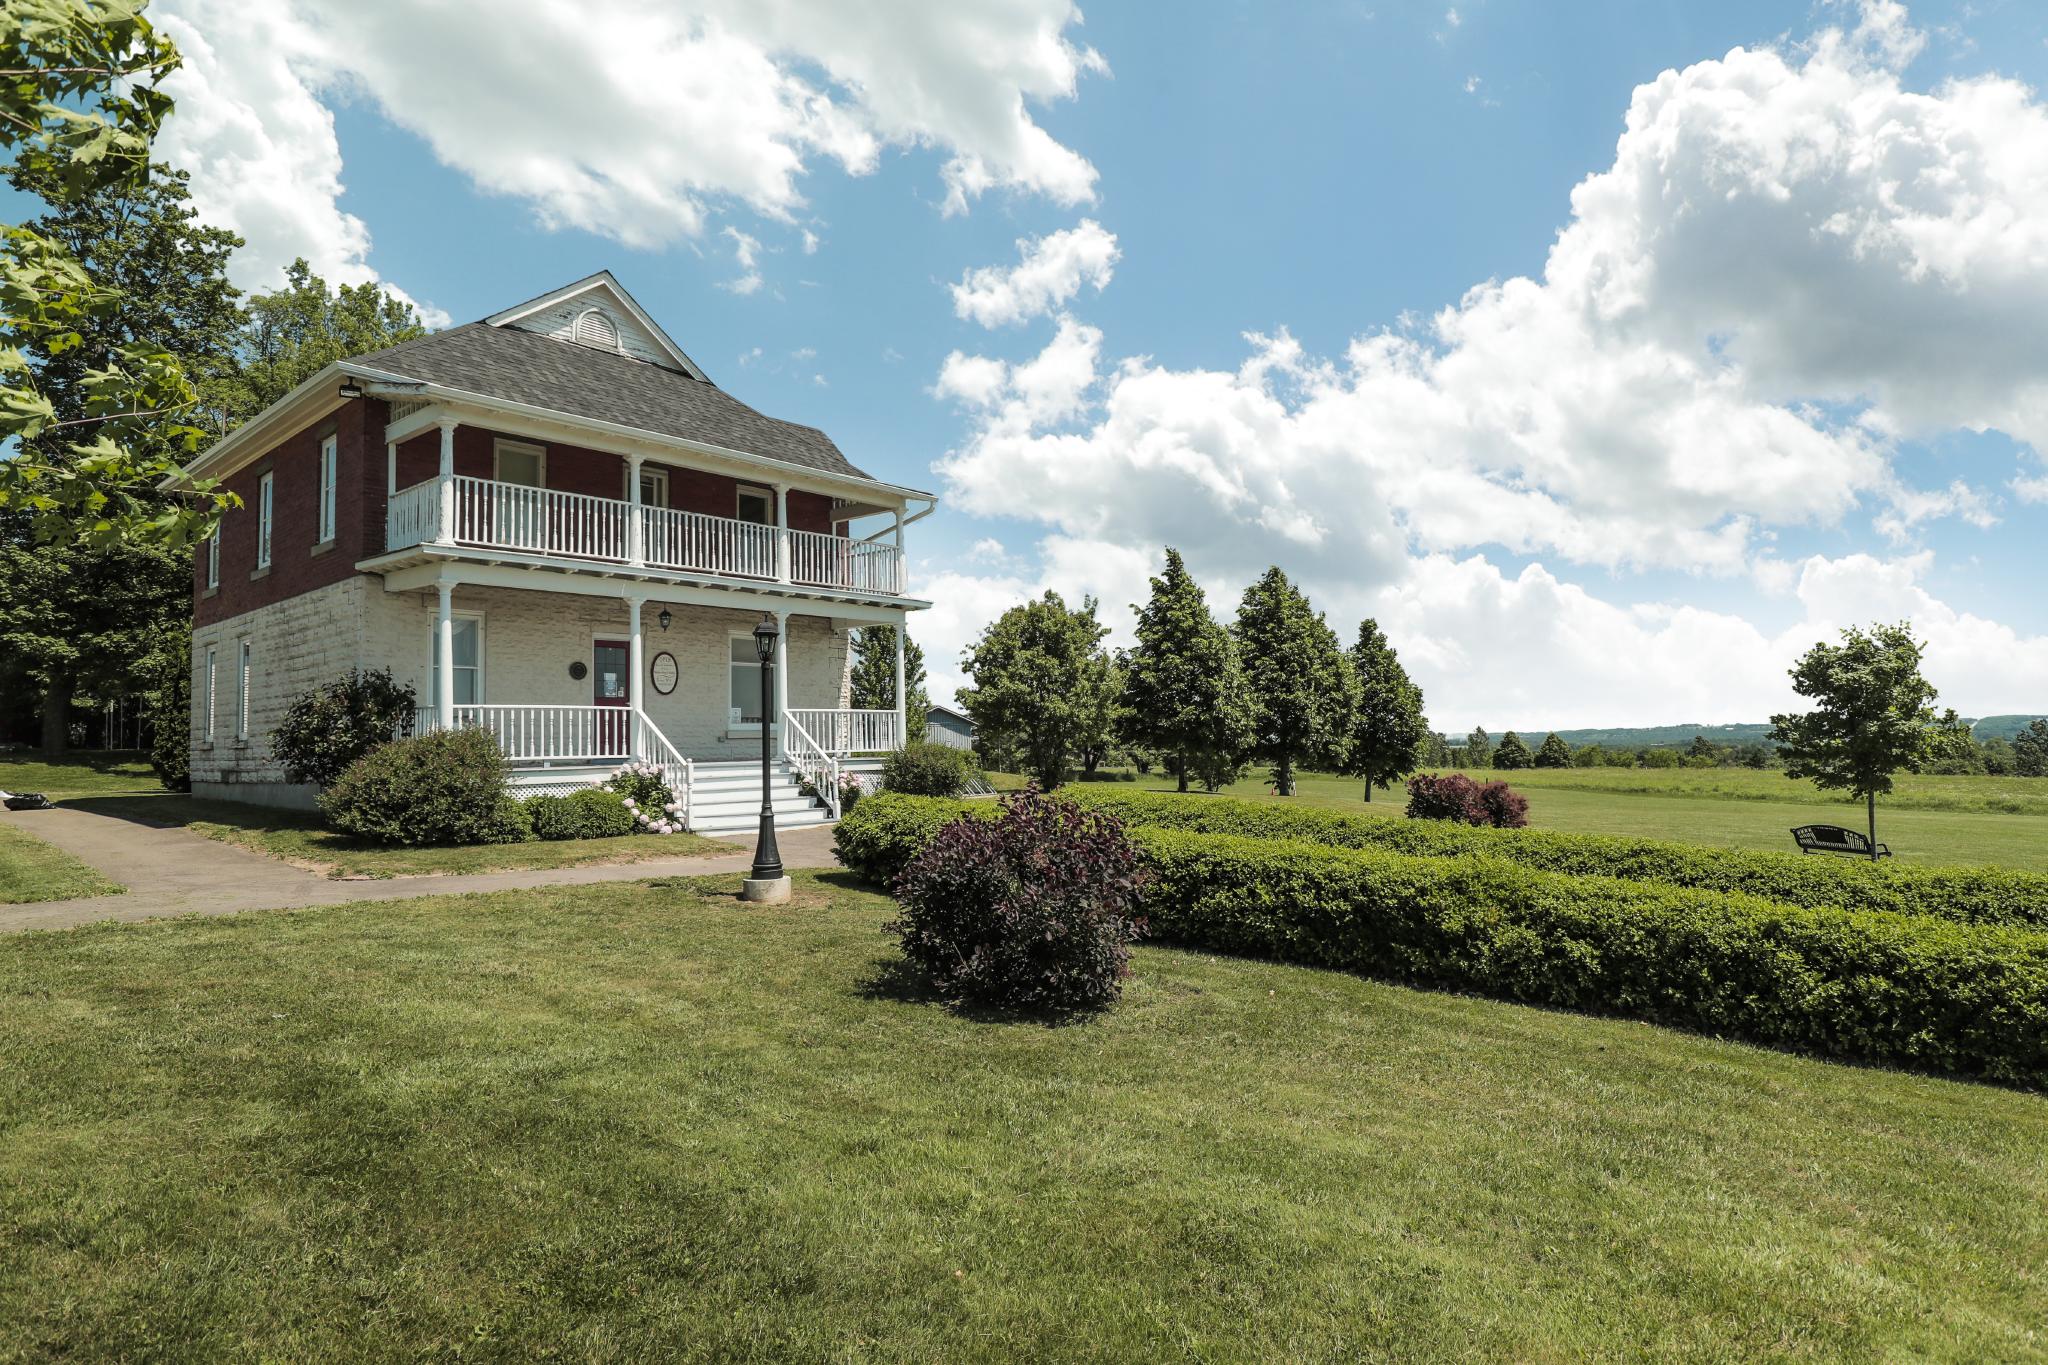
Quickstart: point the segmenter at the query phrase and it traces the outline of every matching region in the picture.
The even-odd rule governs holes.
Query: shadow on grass
[[[314,814],[239,803],[216,802],[175,793],[156,795],[70,797],[59,802],[64,807],[158,828],[187,827],[196,823],[217,824],[255,832],[325,830],[323,822]],[[376,846],[333,835],[336,847],[358,846],[369,849]]]
[[[903,956],[877,957],[870,962],[869,974],[855,984],[855,992],[864,1000],[923,1006],[938,1006],[962,1020],[995,1025],[1025,1025],[1046,1028],[1065,1028],[1093,1022],[1098,1011],[1048,1011],[999,1006],[946,995],[937,988],[925,974]]]

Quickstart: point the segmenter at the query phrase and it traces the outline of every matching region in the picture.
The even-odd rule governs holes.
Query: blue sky
[[[198,170],[202,197],[252,238],[252,281],[301,251],[333,275],[375,275],[455,321],[609,266],[711,375],[768,412],[829,430],[856,464],[947,498],[912,543],[933,613],[935,673],[1005,597],[1050,585],[1120,606],[1142,591],[1142,558],[1166,534],[1184,549],[1225,612],[1256,560],[1282,563],[1326,606],[1341,634],[1368,610],[1392,622],[1445,726],[1746,720],[1780,699],[1787,650],[1799,632],[1842,624],[1843,601],[1948,613],[1937,681],[1963,708],[2048,710],[2048,605],[2038,591],[2048,500],[2024,501],[2025,433],[1971,432],[2012,395],[1919,401],[1933,415],[1885,447],[1847,499],[1778,516],[1771,501],[1710,506],[1694,489],[1669,525],[1669,546],[1743,518],[1752,526],[1739,552],[1668,549],[1662,524],[1641,518],[1620,558],[1588,549],[1606,531],[1533,535],[1484,515],[1445,517],[1466,492],[1402,496],[1403,471],[1461,459],[1458,437],[1415,437],[1421,444],[1347,478],[1301,462],[1246,477],[1253,490],[1214,505],[1243,455],[1176,416],[1113,426],[1116,367],[1131,357],[1162,381],[1230,376],[1248,361],[1247,333],[1292,337],[1304,362],[1341,364],[1353,339],[1393,330],[1427,337],[1426,319],[1488,281],[1541,279],[1557,234],[1573,220],[1572,189],[1615,165],[1623,121],[1638,87],[1738,47],[1775,48],[1794,81],[1819,79],[1811,54],[1825,31],[1870,26],[1854,43],[1912,42],[1891,61],[1862,55],[1839,60],[1871,88],[1913,94],[1992,74],[2032,86],[2048,75],[2048,17],[2037,5],[1677,3],[1092,6],[1083,21],[1050,0],[1035,33],[1101,58],[1079,64],[1068,95],[1025,84],[1024,119],[1093,169],[1092,197],[998,165],[994,187],[945,212],[947,166],[990,126],[984,110],[936,116],[912,137],[877,115],[882,150],[850,174],[846,159],[794,141],[793,194],[721,191],[688,146],[725,135],[714,114],[672,133],[635,100],[620,140],[649,149],[648,176],[691,178],[699,222],[666,224],[652,191],[615,217],[550,195],[544,174],[496,160],[490,109],[412,105],[407,83],[451,59],[417,34],[419,72],[345,69],[317,0],[273,46],[292,49],[270,84],[231,81],[233,42],[213,0],[162,0],[192,51],[191,34],[218,45],[217,61],[197,61],[187,105],[194,127],[171,147]],[[951,286],[1085,220],[1115,235],[1113,276],[1013,325],[985,327],[956,313]],[[1745,385],[1836,438],[1873,408],[1892,413],[1898,356],[1871,361],[1873,380],[1834,380],[1837,392],[1802,392],[1857,358],[1803,354],[1797,318],[1764,326],[1775,357],[1743,355]],[[1096,331],[1090,380],[1073,402],[1025,423],[997,417],[998,398],[934,393],[949,355],[1028,363],[1052,342],[1060,318]],[[965,63],[1009,77],[1002,51],[946,47],[899,57],[759,40],[779,68],[820,90],[845,92],[848,65],[884,77],[925,83],[935,102]],[[1116,463],[1152,439],[1191,443],[1208,476],[1187,485],[1152,482],[1157,469],[1084,488],[1063,460]],[[269,210],[224,164],[253,136],[217,111],[277,104],[275,144],[262,154],[291,211]],[[1578,517],[1588,483],[1536,455],[1489,466],[1485,488],[1537,489]],[[547,104],[546,61],[447,26],[443,39]],[[1962,501],[1886,531],[1896,496],[1877,487],[1941,493],[1962,481]],[[1129,490],[1163,511],[1124,531],[1100,504]],[[1633,425],[1626,413],[1577,413],[1572,440],[1594,440]],[[1550,615],[1482,652],[1474,637],[1500,629],[1490,611]],[[1316,549],[1292,562],[1298,542],[1260,531],[1308,517]],[[739,232],[757,241],[752,290],[736,257]],[[1716,322],[1736,355],[1749,319],[1739,312]],[[1816,456],[1812,480],[1843,479],[1839,452]],[[1284,413],[1312,410],[1291,385],[1272,386]],[[625,65],[605,76],[630,86],[656,75]],[[1613,659],[1657,655],[1647,673],[1614,668]],[[1695,289],[1678,325],[1713,311]],[[1673,627],[1674,613],[1705,613],[1712,628]],[[331,148],[308,108],[332,114]],[[2025,353],[2042,342],[2023,330],[2008,345]],[[2026,123],[1999,125],[1998,137],[2031,135]]]

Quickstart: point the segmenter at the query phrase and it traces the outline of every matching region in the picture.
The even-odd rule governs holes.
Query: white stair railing
[[[795,712],[785,712],[781,728],[785,761],[809,783],[832,820],[839,818],[840,786],[838,759],[819,743],[795,718]]]
[[[680,818],[685,828],[689,828],[694,772],[693,761],[681,755],[663,733],[642,710],[635,708],[634,752],[638,756],[662,769],[664,783],[675,796],[682,809]]]

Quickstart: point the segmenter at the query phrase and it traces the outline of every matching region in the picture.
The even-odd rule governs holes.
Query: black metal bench
[[[1851,829],[1830,825],[1808,825],[1795,828],[1791,831],[1802,853],[1836,853],[1862,857],[1871,857],[1871,844],[1865,834]],[[1876,857],[1892,857],[1889,847],[1880,842],[1876,847]]]

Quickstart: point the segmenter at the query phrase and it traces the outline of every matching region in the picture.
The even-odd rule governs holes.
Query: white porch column
[[[775,714],[773,718],[779,733],[786,736],[787,732],[784,722],[787,707],[788,681],[792,652],[789,631],[789,611],[779,610],[774,613],[780,637],[780,655],[774,675],[774,694]]]
[[[396,494],[398,490],[398,443],[387,441],[387,498]]]
[[[775,488],[776,497],[777,551],[777,579],[786,584],[791,578],[791,548],[787,504],[787,486],[778,484]]]
[[[453,650],[452,581],[444,577],[437,582],[438,598],[438,612],[436,631],[438,667],[435,678],[435,708],[438,728],[445,731],[453,728],[453,714],[455,702]]]
[[[641,727],[638,722],[643,700],[642,696],[643,658],[642,610],[646,598],[638,595],[627,597],[629,612],[629,677],[627,691],[629,717],[627,725],[628,737],[628,751],[633,758],[641,759],[649,756],[640,752]]]
[[[440,503],[437,542],[443,544],[452,544],[455,539],[455,489],[453,481],[455,469],[455,431],[458,423],[451,419],[443,419],[437,424],[440,432],[440,450],[439,475],[441,482],[439,494]]]
[[[906,638],[907,616],[897,623],[894,633],[895,703],[896,710],[894,747],[903,748],[907,740]],[[900,539],[900,523],[897,531]]]
[[[900,506],[893,511],[893,538],[896,551],[895,578],[895,592],[900,595],[907,591],[907,579],[903,555],[904,541],[904,509]],[[899,684],[899,700],[902,694]]]
[[[627,552],[630,565],[635,568],[645,564],[645,531],[642,510],[641,479],[643,456],[631,455],[628,459],[628,503]]]

